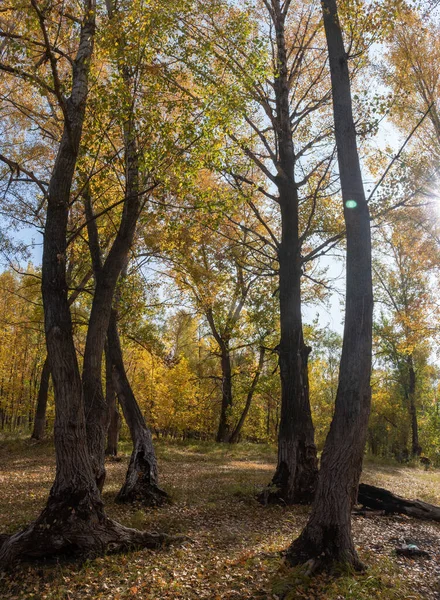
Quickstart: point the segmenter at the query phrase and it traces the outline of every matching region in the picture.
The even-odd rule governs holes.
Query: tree
[[[235,358],[240,348],[264,345],[265,339],[272,331],[273,324],[270,317],[264,325],[252,320],[253,310],[257,303],[269,305],[270,295],[264,285],[260,265],[256,259],[260,244],[249,232],[258,229],[253,213],[244,207],[240,214],[233,202],[238,205],[240,199],[234,191],[205,174],[205,180],[200,183],[202,189],[207,186],[212,200],[217,194],[225,202],[226,208],[216,216],[216,225],[212,223],[212,215],[199,214],[197,221],[191,216],[186,219],[179,214],[177,218],[179,222],[168,234],[164,233],[160,253],[164,261],[170,265],[169,273],[180,289],[189,294],[196,309],[205,319],[214,343],[212,352],[219,360],[220,374],[210,375],[220,382],[221,401],[219,422],[215,441],[222,442],[236,441],[248,412],[261,369],[257,369],[249,390],[244,410],[234,426],[233,417],[236,401],[234,397],[234,380],[238,375]]]
[[[402,403],[406,406],[411,424],[411,456],[418,457],[422,452],[419,437],[418,412],[419,398],[417,367],[422,368],[430,349],[430,343],[437,333],[437,316],[438,308],[433,298],[432,286],[438,272],[439,258],[439,248],[436,239],[435,223],[420,209],[408,209],[390,218],[388,226],[383,226],[377,237],[377,263],[374,268],[378,300],[382,308],[376,327],[376,333],[379,338],[379,356],[383,362],[390,362],[395,372],[402,392]]]
[[[278,347],[281,379],[281,412],[278,449],[278,465],[272,482],[277,489],[271,496],[288,503],[309,502],[313,496],[317,474],[317,460],[309,398],[307,362],[310,350],[304,342],[301,308],[301,280],[307,273],[308,260],[312,251],[309,245],[314,232],[325,219],[323,205],[331,206],[331,196],[327,195],[332,182],[329,171],[333,158],[333,145],[329,140],[330,130],[327,111],[330,96],[325,76],[325,55],[317,43],[322,30],[315,5],[307,2],[299,6],[278,0],[250,4],[242,11],[226,2],[208,5],[198,23],[191,22],[187,27],[205,54],[196,56],[201,67],[191,63],[190,68],[200,88],[203,77],[210,94],[213,87],[228,107],[232,104],[244,123],[233,132],[229,123],[225,128],[234,150],[215,164],[229,179],[253,191],[250,204],[264,229],[263,237],[278,261],[281,342]],[[256,192],[262,196],[257,208],[253,201]],[[271,202],[276,206],[277,219],[270,219],[274,211]],[[244,161],[246,168],[237,169]],[[227,68],[228,78],[222,77]],[[197,89],[202,97],[204,90]]]
[[[44,437],[46,422],[46,415],[49,387],[51,371],[48,356],[46,356],[41,371],[39,387],[34,421],[34,425],[31,437],[33,439],[40,440]],[[91,277],[92,273],[90,269],[84,276],[76,289],[69,295],[69,306],[73,305]]]
[[[45,434],[46,422],[46,412],[50,379],[50,366],[48,358],[46,356],[41,373],[39,388],[37,399],[37,405],[35,413],[34,424],[33,430],[31,435],[31,439],[42,440]]]
[[[76,55],[72,61],[66,61],[71,79],[70,87],[63,88],[70,94],[65,96],[60,89],[60,68],[51,39],[53,26],[57,36],[72,22],[70,14],[51,6],[43,10],[35,0],[30,13],[23,13],[23,9],[16,9],[15,16],[27,16],[34,20],[36,28],[40,32],[51,70],[52,87],[45,83],[43,88],[54,96],[63,117],[63,129],[46,195],[47,203],[42,272],[42,290],[47,348],[55,390],[56,416],[55,425],[56,475],[45,509],[28,528],[3,540],[0,550],[0,561],[3,566],[9,564],[18,556],[42,556],[62,552],[100,552],[109,547],[114,550],[140,544],[155,547],[164,539],[124,527],[106,517],[88,451],[82,385],[72,333],[72,322],[67,293],[66,268],[67,226],[71,199],[70,194],[79,152],[89,87],[88,83],[95,36],[96,7],[93,0],[86,0],[79,6],[73,29],[68,31],[76,41]],[[41,80],[36,76],[27,77],[26,65],[16,67],[2,66],[2,70],[41,87]]]
[[[372,328],[373,306],[371,252],[370,217],[363,186],[356,140],[356,130],[353,116],[347,53],[345,49],[335,0],[324,0],[322,7],[328,50],[331,77],[335,130],[347,242],[346,261],[346,301],[343,343],[334,416],[324,448],[316,493],[308,523],[299,537],[292,543],[287,552],[287,561],[293,565],[311,560],[311,570],[321,563],[347,563],[358,569],[362,567],[353,543],[351,528],[351,510],[356,500],[366,438],[371,399],[370,379],[372,356]]]

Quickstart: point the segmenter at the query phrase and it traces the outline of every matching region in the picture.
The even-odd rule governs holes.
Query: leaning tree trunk
[[[11,536],[2,536],[0,543],[0,566],[9,566],[19,557],[39,557],[57,554],[73,554],[91,555],[126,549],[136,546],[159,547],[176,539],[166,535],[146,533],[124,527],[106,517],[88,451],[86,435],[82,385],[73,338],[71,317],[67,295],[66,274],[66,239],[71,187],[75,170],[84,119],[88,87],[88,77],[93,47],[95,27],[95,5],[93,0],[84,0],[84,20],[81,26],[79,48],[73,64],[71,95],[64,102],[65,124],[48,190],[42,266],[42,291],[47,349],[51,366],[55,395],[55,422],[54,435],[56,454],[56,475],[45,509],[29,527]],[[45,16],[37,11],[43,24]]]
[[[150,431],[146,424],[127,377],[125,369],[117,325],[117,310],[112,310],[108,331],[108,352],[111,363],[114,384],[124,416],[130,430],[133,444],[133,449],[124,485],[117,495],[116,502],[139,502],[147,506],[158,506],[168,501],[168,495],[158,486],[158,476],[157,461]]]
[[[40,383],[37,400],[37,404],[32,435],[31,434],[31,439],[42,440],[45,434],[46,418],[46,413],[50,376],[51,372],[48,358],[47,355],[41,373]]]
[[[298,539],[288,548],[287,559],[290,564],[297,564],[309,561],[314,568],[320,564],[347,563],[356,568],[362,568],[353,543],[351,528],[351,511],[356,500],[366,439],[371,399],[370,381],[372,353],[372,319],[373,305],[371,263],[371,243],[369,211],[364,192],[356,141],[356,134],[352,111],[349,71],[335,0],[323,0],[322,7],[330,63],[335,130],[347,241],[346,259],[347,263],[345,321],[339,380],[335,406],[335,412],[323,452],[317,489],[309,521]]]
[[[228,344],[222,340],[221,349],[221,360],[222,382],[221,393],[222,397],[220,419],[216,439],[217,442],[228,442],[230,435],[229,413],[232,407],[232,403],[233,399],[232,394],[232,377],[231,358]]]
[[[0,560],[1,564],[8,564],[18,555],[44,555],[81,548],[94,548],[102,542],[91,535],[91,531],[106,521],[99,492],[94,481],[86,443],[84,411],[81,381],[73,339],[71,316],[68,303],[66,277],[66,239],[71,187],[77,159],[83,124],[88,87],[88,71],[93,48],[95,25],[95,8],[93,2],[85,1],[85,19],[81,29],[80,44],[74,64],[71,96],[65,102],[66,120],[48,190],[48,202],[44,238],[42,269],[42,292],[44,311],[46,340],[54,387],[56,412],[54,434],[56,454],[56,475],[46,507],[34,523],[27,529],[10,537],[1,547]]]
[[[117,281],[125,263],[133,240],[140,207],[140,199],[138,183],[139,170],[133,118],[124,126],[127,168],[126,190],[123,212],[119,229],[113,244],[102,267],[95,274],[95,290],[89,322],[84,355],[83,376],[83,385],[86,416],[88,446],[98,487],[102,490],[105,478],[105,468],[104,464],[106,435],[109,423],[109,413],[102,385],[102,359]]]
[[[141,206],[141,193],[139,188],[140,154],[137,141],[137,136],[132,94],[133,83],[131,70],[124,64],[123,53],[126,47],[126,41],[122,32],[118,44],[117,67],[123,82],[124,103],[127,111],[123,125],[123,136],[126,168],[124,205],[120,224],[115,239],[104,263],[97,271],[95,267],[95,292],[90,316],[84,355],[83,383],[87,421],[87,439],[98,487],[102,489],[105,478],[105,444],[109,421],[109,413],[102,386],[102,357],[109,324],[113,298],[119,276],[126,262],[134,237]],[[114,26],[118,28],[118,9],[111,0],[107,0],[106,4],[108,15]],[[89,208],[91,213],[91,205],[89,201]]]
[[[105,379],[106,389],[106,401],[109,412],[109,426],[107,434],[107,444],[105,452],[106,456],[117,456],[118,450],[119,437],[122,421],[120,414],[117,407],[117,399],[115,389],[113,382],[112,367],[111,360],[109,356],[108,348],[107,346],[105,351],[106,365],[106,375]]]
[[[278,459],[276,471],[272,481],[275,492],[268,490],[262,494],[262,501],[281,501],[288,504],[308,503],[313,499],[318,470],[317,456],[309,397],[308,372],[308,357],[310,349],[304,344],[301,309],[301,278],[302,274],[301,245],[299,237],[298,192],[295,182],[295,162],[290,115],[288,62],[285,38],[285,14],[278,1],[272,3],[274,10],[274,21],[276,29],[278,71],[274,88],[277,109],[279,166],[277,180],[281,213],[281,243],[278,250],[279,270],[280,322],[281,335],[279,347],[279,359],[281,382],[281,417],[278,438]]]
[[[260,349],[258,366],[252,381],[249,391],[247,395],[245,406],[238,422],[229,439],[229,443],[237,443],[240,438],[241,431],[242,429],[251,405],[252,401],[260,376],[263,366],[265,352],[265,348],[261,347]]]

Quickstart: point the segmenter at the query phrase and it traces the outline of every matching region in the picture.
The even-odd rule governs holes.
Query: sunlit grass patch
[[[306,575],[305,566],[290,568],[285,565],[281,566],[272,583],[273,594],[280,600],[319,600],[323,599],[330,600],[419,600],[423,598],[408,585],[391,560],[382,557],[380,566],[372,566],[364,573],[358,573],[352,572],[343,566],[335,568],[334,572],[317,574],[312,576]],[[372,556],[362,556],[361,558],[369,565],[372,561]]]

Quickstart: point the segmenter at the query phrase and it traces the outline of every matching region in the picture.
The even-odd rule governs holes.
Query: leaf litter
[[[361,556],[371,567],[365,575],[337,579],[322,575],[306,581],[300,578],[292,580],[280,554],[300,532],[307,520],[307,507],[260,506],[254,496],[270,479],[275,463],[275,452],[246,445],[229,450],[212,445],[188,446],[161,442],[158,447],[161,484],[173,497],[173,505],[147,511],[139,506],[116,505],[113,500],[124,478],[129,456],[128,446],[121,462],[109,461],[104,498],[108,514],[126,525],[146,530],[185,534],[192,541],[161,551],[140,550],[122,555],[110,555],[92,560],[63,562],[51,561],[17,565],[13,572],[0,575],[0,599],[5,600],[77,600],[85,599],[206,600],[321,599],[424,599],[440,599],[440,524],[415,520],[404,516],[374,517],[353,516],[353,531],[356,544]],[[0,533],[11,533],[35,518],[44,505],[54,474],[54,458],[52,446],[48,443],[32,447],[25,441],[16,444],[3,443],[0,447]],[[368,463],[363,477],[366,482],[384,486],[401,495],[412,497],[415,489],[419,498],[440,504],[440,472],[426,473],[420,469]],[[396,556],[395,547],[412,543],[429,552],[430,558]]]

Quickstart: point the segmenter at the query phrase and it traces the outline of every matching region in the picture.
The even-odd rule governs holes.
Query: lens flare
[[[348,200],[345,202],[345,206],[350,209],[356,208],[357,206],[357,202],[354,200]]]

